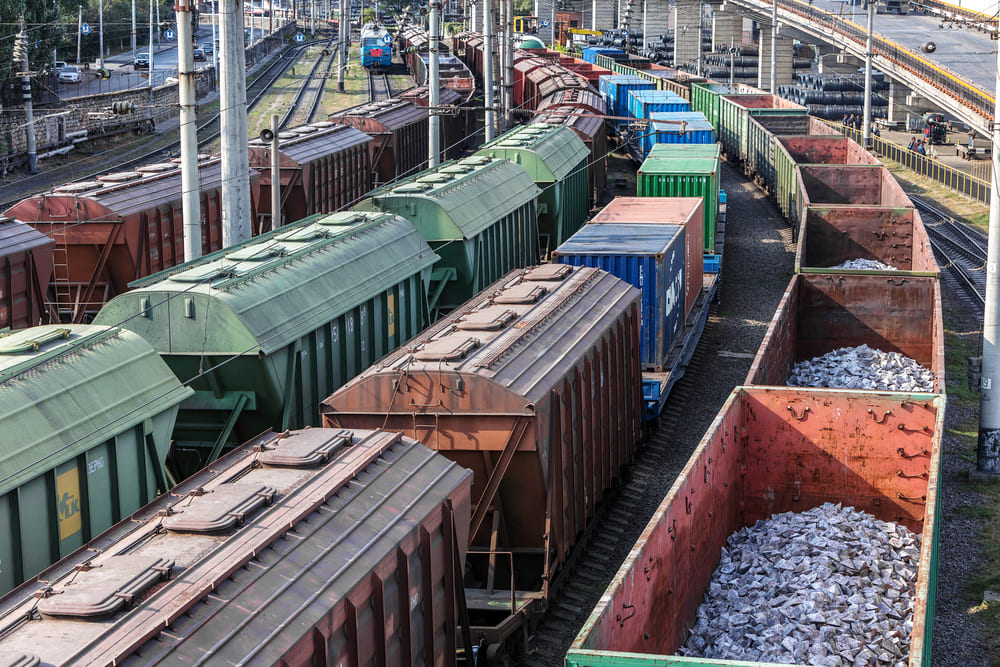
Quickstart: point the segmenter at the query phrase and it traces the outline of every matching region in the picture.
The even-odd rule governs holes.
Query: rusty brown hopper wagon
[[[553,575],[567,558],[601,498],[631,456],[639,436],[643,408],[639,359],[639,291],[601,270],[563,265],[546,265],[509,274],[400,349],[360,375],[321,404],[324,425],[361,429],[373,424],[414,437],[474,472],[475,502],[466,585],[473,626],[492,644],[502,643],[515,626],[510,617],[524,617],[533,602],[546,598]]]
[[[429,112],[426,108],[409,101],[391,99],[368,104],[345,111],[328,118],[332,122],[353,127],[371,136],[374,140],[370,145],[371,154],[372,184],[377,186],[415,174],[423,169],[428,155]]]
[[[309,429],[260,435],[115,526],[28,583],[0,599],[0,662],[5,665],[98,665],[145,664],[228,665],[454,665],[458,644],[457,579],[464,556],[470,510],[470,473],[404,435],[382,432]]]
[[[287,224],[314,214],[334,212],[346,208],[362,198],[371,188],[371,137],[354,128],[323,121],[280,132],[278,144],[282,224]],[[272,229],[271,192],[271,142],[255,139],[249,142],[249,159],[251,168],[260,170],[260,184],[253,191],[258,216],[261,220],[262,231]]]
[[[126,291],[130,282],[183,263],[182,188],[180,166],[170,163],[158,163],[137,168],[134,172],[113,173],[88,181],[69,184],[23,199],[4,214],[26,222],[55,241],[52,286],[52,304],[63,322],[81,322],[92,317],[111,298]],[[222,221],[221,198],[222,174],[220,157],[198,162],[201,216],[202,253],[206,254],[222,248]],[[258,177],[257,171],[250,171],[250,190],[254,190]]]
[[[28,225],[10,218],[0,217],[0,329],[6,328],[19,329],[37,325],[47,320],[46,295],[52,272],[53,256],[53,241]]]

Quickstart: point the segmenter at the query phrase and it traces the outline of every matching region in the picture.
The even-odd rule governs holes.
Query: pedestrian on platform
[[[923,141],[921,141],[917,144],[916,151],[917,153],[921,155],[925,155],[926,157],[926,149]]]

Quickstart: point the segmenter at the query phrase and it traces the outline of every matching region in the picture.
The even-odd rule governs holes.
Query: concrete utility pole
[[[1000,380],[1000,290],[1000,273],[997,268],[1000,263],[1000,124],[994,123],[992,127],[992,186],[989,217],[986,297],[984,315],[981,380],[981,399],[976,472],[993,477],[1000,475],[1000,387],[994,385],[994,381]],[[995,88],[997,92],[995,118],[1000,119],[1000,48],[998,48]],[[1000,40],[994,44],[1000,46]]]
[[[100,49],[98,61],[98,67],[103,70],[104,66],[104,45],[103,22],[103,0],[99,0],[99,49]]]
[[[211,25],[212,33],[213,68],[215,76],[215,88],[219,88],[219,76],[218,61],[219,41],[217,36],[216,17],[218,6],[217,0],[213,0],[212,5]]]
[[[428,84],[429,101],[429,155],[428,168],[438,167],[440,160],[440,127],[441,119],[438,113],[440,87],[439,64],[439,11],[441,7],[441,0],[429,0],[429,77]]]
[[[77,41],[76,64],[79,66],[81,63],[81,48],[82,26],[82,5],[78,5],[78,20]]]
[[[337,91],[343,93],[345,90],[345,73],[347,65],[347,38],[348,32],[347,23],[350,11],[349,8],[345,11],[345,5],[349,7],[349,0],[340,0],[338,19],[339,47],[339,60],[337,86]]]
[[[20,30],[15,41],[13,56],[15,63],[22,63],[23,67],[21,79],[22,85],[22,96],[25,113],[26,146],[28,157],[29,172],[33,174],[37,173],[37,155],[31,91],[30,66],[28,54],[28,40],[24,28],[24,19],[23,14],[20,18]]]
[[[176,0],[174,8],[177,19],[179,99],[179,126],[181,149],[182,205],[184,260],[189,261],[202,255],[200,196],[198,179],[197,104],[193,55],[193,32],[191,18],[194,0]]]
[[[135,0],[132,0],[131,7],[131,48],[133,61],[134,63],[137,48],[136,31],[136,9]]]
[[[271,224],[272,230],[282,226],[281,203],[280,163],[279,126],[279,116],[275,113],[271,118],[271,188]]]
[[[490,0],[483,0],[483,30],[484,64],[483,71],[485,114],[484,128],[485,132],[485,141],[489,142],[495,138],[496,120],[495,112],[494,77],[493,34],[493,14]]]
[[[512,127],[514,103],[513,94],[514,89],[513,82],[514,65],[513,56],[513,22],[514,0],[506,0],[505,31],[504,74],[504,131]]]
[[[770,65],[770,76],[769,83],[770,87],[769,91],[772,95],[776,95],[776,49],[777,43],[778,21],[777,17],[778,15],[778,0],[773,0],[772,7],[771,42]],[[701,37],[699,34],[699,46]]]
[[[872,69],[873,47],[873,24],[876,7],[876,0],[869,0],[867,16],[867,34],[865,60],[865,91],[863,109],[863,145],[866,149],[870,147],[871,139],[872,108],[871,104],[872,90]]]
[[[238,0],[222,0],[221,50],[222,54],[220,71],[221,87],[220,111],[221,125],[222,183],[222,199],[223,246],[228,247],[251,238],[247,112],[242,2]]]
[[[150,115],[152,114],[154,77],[154,56],[153,39],[154,35],[153,26],[153,18],[154,0],[149,0],[149,12],[150,10],[149,27],[148,70]]]

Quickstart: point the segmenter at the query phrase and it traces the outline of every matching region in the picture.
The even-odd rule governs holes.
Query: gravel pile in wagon
[[[911,358],[897,352],[884,352],[865,345],[855,347],[844,347],[795,365],[787,382],[788,386],[890,391],[932,392],[934,388],[934,373]]]
[[[876,271],[894,271],[898,270],[897,268],[879,261],[870,259],[860,258],[856,259],[848,260],[830,268],[835,269],[857,270]]]
[[[888,666],[905,667],[908,661],[914,597],[920,552],[920,536],[900,524],[884,522],[851,507],[828,503],[804,512],[779,514],[730,535],[686,643],[679,654],[710,659],[739,660],[832,667]]]

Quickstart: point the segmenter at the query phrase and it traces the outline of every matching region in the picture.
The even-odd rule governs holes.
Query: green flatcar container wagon
[[[370,198],[358,204],[354,210],[391,212],[408,219],[441,259],[435,267],[428,299],[433,315],[450,311],[510,271],[537,263],[539,258],[537,212],[539,189],[522,168],[507,160],[476,155],[458,161],[446,163],[398,183],[375,190]]]
[[[98,315],[96,322],[120,322],[148,340],[181,379],[189,382],[195,393],[182,404],[174,434],[177,444],[171,462],[179,472],[192,473],[226,449],[271,428],[281,431],[318,424],[318,402],[428,325],[426,297],[431,269],[437,257],[407,220],[384,213],[341,212],[312,217],[134,283],[135,289],[109,302]]]
[[[768,115],[807,115],[808,111],[806,107],[795,104],[777,96],[766,94],[747,94],[743,95],[719,95],[719,123],[718,134],[722,149],[729,160],[746,162],[749,142],[749,120],[751,116]]]
[[[69,325],[26,328],[0,338],[0,487],[0,594],[36,575],[173,486],[163,468],[179,404],[194,392],[183,386],[149,344],[131,332],[119,328],[89,325]]]
[[[691,83],[691,102],[692,110],[702,112],[718,134],[719,128],[719,96],[725,94],[750,94],[763,92],[745,84],[730,84],[710,82]]]
[[[589,150],[573,130],[564,126],[545,123],[531,123],[514,129],[482,147],[476,154],[509,160],[521,166],[540,189],[538,212],[538,227],[542,252],[547,252],[559,246],[582,226],[589,212],[588,170]]]
[[[715,243],[719,204],[720,162],[717,144],[708,144],[703,153],[688,151],[685,145],[659,144],[640,167],[637,178],[637,195],[641,197],[701,197],[704,203],[703,250],[707,253],[715,253]],[[709,157],[713,148],[715,152],[714,157]]]

